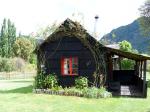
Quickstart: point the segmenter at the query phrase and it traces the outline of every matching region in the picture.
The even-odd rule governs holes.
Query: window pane
[[[78,69],[72,69],[72,74],[78,74]]]
[[[64,69],[64,74],[68,74],[68,70],[66,69]]]
[[[68,75],[69,73],[70,75],[69,66],[69,58],[65,58],[64,61],[64,74]]]
[[[78,74],[78,59],[79,58],[76,57],[72,58],[72,74]]]
[[[78,65],[77,64],[73,64],[72,67],[73,68],[78,68]]]
[[[78,58],[76,57],[70,57],[68,58],[62,58],[64,59],[62,67],[63,67],[63,74],[66,75],[75,75],[73,74],[77,75],[78,73]]]

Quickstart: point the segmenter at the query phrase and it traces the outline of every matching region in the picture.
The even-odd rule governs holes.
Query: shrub
[[[6,72],[15,71],[16,69],[15,63],[14,62],[12,58],[4,58],[0,57],[0,72]]]
[[[32,53],[30,56],[29,61],[31,64],[37,64],[37,60],[36,55]]]
[[[49,74],[49,75],[45,77],[44,84],[45,82],[45,87],[48,88],[52,89],[53,88],[58,87],[58,83],[57,78],[55,74]]]
[[[98,98],[105,98],[112,97],[112,94],[110,92],[106,91],[106,89],[102,87],[98,89]]]
[[[66,94],[73,95],[77,95],[81,96],[82,95],[83,97],[82,90],[78,89],[74,87],[69,87],[71,88],[65,88],[64,90]]]
[[[75,81],[75,87],[78,89],[83,89],[87,87],[88,87],[88,79],[85,77],[78,77]]]
[[[82,91],[84,97],[89,98],[105,98],[110,97],[113,95],[109,92],[105,90],[107,89],[104,88],[100,88],[92,87],[91,88],[87,88],[83,89],[83,93]]]
[[[42,73],[38,74],[36,77],[35,75],[34,88],[39,89],[43,89],[45,85],[44,82],[45,78],[43,74]]]
[[[56,86],[52,88],[48,88],[55,91],[63,90],[62,86],[56,85]]]
[[[90,87],[92,88],[85,88],[83,91],[83,96],[87,98],[97,98],[98,90],[98,88],[94,87]]]
[[[35,71],[37,66],[34,64],[26,63],[24,67],[23,68],[24,71],[28,72]]]
[[[13,59],[14,63],[14,65],[17,71],[20,70],[18,71],[22,71],[26,64],[25,60],[19,57],[17,57]]]
[[[30,56],[34,49],[34,47],[32,43],[28,38],[22,37],[21,38],[17,38],[14,44],[13,45],[13,52],[15,56],[20,57],[26,60],[27,62],[29,60]]]
[[[34,84],[34,88],[39,89],[46,89],[47,88],[56,90],[55,89],[57,90],[61,88],[62,87],[58,86],[58,83],[57,78],[55,74],[50,74],[46,76],[44,73],[42,73],[38,74],[35,78]]]

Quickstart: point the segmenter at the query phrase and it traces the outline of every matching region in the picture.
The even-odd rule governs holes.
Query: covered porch
[[[147,97],[147,89],[146,74],[147,60],[150,60],[150,57],[141,55],[128,52],[125,52],[117,49],[111,48],[107,48],[107,60],[108,64],[107,69],[108,69],[107,78],[108,90],[112,92],[114,96],[115,95],[127,96],[140,97]],[[132,66],[129,68],[124,68],[123,69],[121,61],[125,59],[127,60],[131,60],[133,66]]]

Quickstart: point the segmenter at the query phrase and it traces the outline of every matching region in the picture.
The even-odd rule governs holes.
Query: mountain
[[[139,26],[138,20],[136,20],[130,24],[126,25],[127,26],[122,26],[113,30],[109,33],[103,36],[100,41],[103,43],[108,44],[112,44],[117,43],[121,41],[126,40],[130,42],[132,44],[133,48],[137,50],[141,53],[148,53],[150,50],[150,36],[146,37],[143,35],[140,29],[140,24]]]

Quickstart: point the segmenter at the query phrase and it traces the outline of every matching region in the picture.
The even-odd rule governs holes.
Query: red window
[[[61,71],[62,75],[78,75],[78,58],[76,57],[66,57],[68,58],[62,57],[61,60]]]

